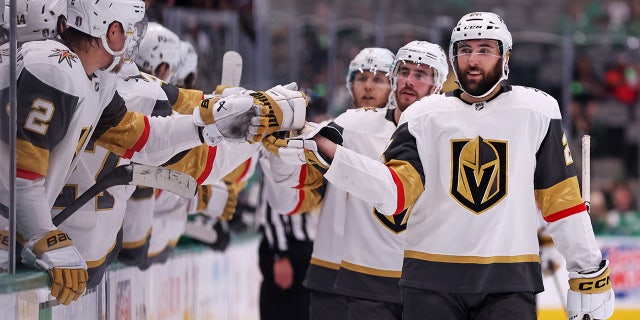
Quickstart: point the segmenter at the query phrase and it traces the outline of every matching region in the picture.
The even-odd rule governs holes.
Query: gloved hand
[[[0,230],[0,273],[5,273],[9,271],[9,231],[7,230]]]
[[[206,245],[217,251],[224,251],[228,246],[230,242],[230,231],[228,222],[219,220],[200,213],[189,215],[185,228],[184,235],[185,235]]]
[[[283,162],[293,165],[301,165],[306,163],[318,166],[326,170],[329,166],[329,159],[325,158],[318,150],[316,143],[312,138],[319,134],[328,138],[332,141],[338,144],[342,144],[342,137],[339,131],[331,126],[327,126],[327,121],[318,124],[310,122],[306,122],[305,126],[301,131],[299,135],[291,138],[279,138],[271,134],[263,140],[263,145],[266,150],[273,154],[278,156]]]
[[[563,258],[559,252],[555,249],[554,245],[553,240],[545,228],[538,230],[538,238],[540,250],[540,259],[541,269],[543,276],[549,276],[554,274],[560,266]]]
[[[252,118],[247,137],[247,141],[258,142],[268,135],[278,131],[284,131],[302,129],[304,126],[306,114],[306,109],[308,102],[305,93],[297,90],[297,84],[293,82],[284,86],[278,85],[264,92],[260,91],[250,94],[255,100],[255,117]]]
[[[240,182],[232,182],[224,181],[227,188],[227,197],[223,211],[219,218],[220,220],[224,221],[228,221],[232,219],[236,211],[237,206],[238,202],[238,197],[240,192],[246,184],[244,181]]]
[[[250,94],[255,93],[255,91],[241,87],[230,87],[222,85],[218,85],[215,89],[212,94],[217,97],[226,97],[231,95],[242,96],[249,96]]]
[[[611,317],[614,310],[615,300],[615,296],[610,279],[610,269],[608,268],[609,260],[602,260],[598,270],[594,272],[585,274],[574,272],[569,273],[569,287],[567,298],[567,305],[568,315],[570,320],[603,319],[607,319]]]
[[[72,241],[67,234],[59,230],[55,230],[47,233],[43,236],[30,239],[23,248],[21,256],[24,263],[42,270],[48,271],[51,281],[51,295],[55,297],[59,303],[67,305],[76,300],[82,295],[85,290],[88,278],[86,262],[74,246]]]
[[[245,141],[246,137],[251,121],[254,116],[253,105],[253,98],[244,96],[231,95],[222,98],[214,97],[203,100],[199,108],[195,108],[193,112],[193,117],[194,123],[198,126],[204,126],[202,133],[206,143],[210,145],[217,145],[223,138],[233,142],[241,142]]]

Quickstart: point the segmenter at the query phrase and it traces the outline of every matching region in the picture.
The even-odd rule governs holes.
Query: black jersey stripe
[[[78,106],[79,97],[70,94],[57,89],[43,82],[25,68],[18,78],[17,98],[17,139],[28,141],[36,147],[51,151],[65,136]],[[2,124],[8,124],[8,115],[2,111]],[[4,129],[2,133],[3,141],[7,141],[7,134]]]
[[[528,291],[537,293],[544,290],[539,262],[493,263],[485,264],[437,262],[405,257],[400,285],[428,290],[433,290],[460,293],[482,293]]]

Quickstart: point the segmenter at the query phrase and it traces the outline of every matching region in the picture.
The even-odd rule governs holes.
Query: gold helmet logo
[[[479,136],[474,139],[452,140],[452,163],[451,196],[460,204],[475,214],[480,214],[500,202],[507,195],[507,141],[486,140]]]

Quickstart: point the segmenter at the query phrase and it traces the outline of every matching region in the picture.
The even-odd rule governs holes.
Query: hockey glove
[[[607,319],[611,317],[614,310],[615,300],[615,296],[610,279],[610,269],[608,268],[609,260],[602,260],[599,270],[594,272],[585,274],[574,272],[569,272],[569,288],[567,298],[567,307],[569,319],[583,320],[584,319]]]
[[[312,138],[319,134],[328,138],[337,144],[342,144],[342,137],[339,131],[331,126],[327,126],[328,122],[324,122],[319,124],[307,122],[299,135],[291,138],[279,138],[271,134],[263,140],[263,145],[267,151],[277,156],[284,162],[293,165],[298,165],[307,164],[316,165],[323,169],[327,169],[331,161],[319,152],[316,143]]]
[[[59,303],[67,305],[76,300],[82,295],[85,290],[88,277],[86,263],[78,251],[73,245],[73,241],[69,238],[67,234],[59,230],[50,231],[40,238],[33,238],[27,242],[22,251],[22,260],[26,264],[48,272],[51,279],[51,295],[55,297]]]
[[[209,217],[200,213],[188,216],[188,220],[185,226],[185,235],[204,244],[217,251],[225,251],[230,242],[230,230],[228,222]]]
[[[548,276],[552,275],[557,271],[560,266],[563,259],[559,252],[555,249],[553,240],[549,234],[545,230],[547,229],[539,229],[538,232],[538,238],[540,250],[540,259],[541,269],[543,276]]]
[[[297,90],[297,84],[293,82],[285,86],[278,85],[266,91],[260,91],[250,94],[255,100],[255,116],[251,121],[251,125],[247,136],[247,140],[254,142],[262,141],[264,137],[275,132],[302,129],[305,123],[306,109],[308,103],[305,93]]]
[[[0,230],[0,273],[4,273],[9,271],[9,231],[7,230]]]
[[[253,106],[253,99],[250,97],[231,95],[221,98],[215,97],[203,100],[199,108],[195,108],[193,112],[194,123],[198,126],[204,126],[202,131],[203,137],[206,143],[213,146],[219,143],[222,139],[226,139],[232,142],[244,142],[251,120],[254,115]]]
[[[218,85],[212,94],[217,97],[226,97],[231,95],[242,96],[248,96],[251,94],[255,93],[255,91],[251,90],[241,87],[230,87],[222,85]]]

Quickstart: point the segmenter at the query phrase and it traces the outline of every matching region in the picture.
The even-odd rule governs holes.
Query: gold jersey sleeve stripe
[[[397,201],[398,205],[394,214],[397,214],[412,206],[416,201],[424,189],[424,187],[421,176],[415,168],[407,161],[395,160],[392,159],[386,163],[387,166],[391,171],[394,176],[394,182],[396,183],[398,200]]]
[[[541,211],[543,218],[565,210],[578,206],[584,202],[579,193],[579,187],[577,177],[574,176],[560,182],[549,188],[543,189],[535,190],[535,195],[536,201]]]
[[[18,169],[36,173],[42,176],[46,176],[48,167],[49,151],[45,149],[38,147],[27,141],[18,139],[16,141],[16,160]]]

